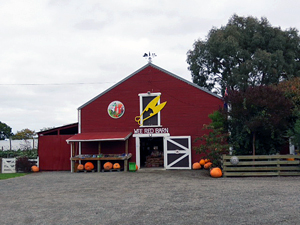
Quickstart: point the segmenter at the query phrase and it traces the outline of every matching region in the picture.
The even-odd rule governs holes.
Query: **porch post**
[[[101,161],[99,160],[97,160],[97,172],[100,172],[101,170]],[[98,154],[101,154],[101,141],[99,141],[98,144]]]
[[[71,150],[71,159],[74,155],[74,144],[72,141],[70,146]],[[71,173],[75,172],[74,171],[74,161],[70,159],[71,161]]]
[[[128,152],[128,140],[129,139],[125,140],[125,152],[127,158]],[[124,162],[124,171],[127,172],[128,164],[128,159],[125,159]]]

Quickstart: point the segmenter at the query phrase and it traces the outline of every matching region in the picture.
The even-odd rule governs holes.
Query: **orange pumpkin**
[[[212,163],[211,162],[207,162],[204,166],[205,169],[209,169],[212,165]]]
[[[200,163],[196,162],[197,163],[194,163],[192,168],[195,170],[201,169],[201,167]]]
[[[139,169],[137,165],[136,166],[136,171],[138,171],[138,169]]]
[[[83,164],[79,164],[77,168],[79,171],[84,170],[84,165]]]
[[[107,170],[111,170],[113,168],[113,164],[110,162],[106,162],[103,166],[104,169]]]
[[[203,159],[201,159],[199,163],[200,163],[201,166],[204,166],[205,164],[205,160]]]
[[[118,163],[114,163],[113,165],[113,169],[120,169],[120,164]]]
[[[213,167],[210,171],[210,175],[215,178],[223,177],[222,176],[222,172],[220,168],[216,167],[214,169]]]
[[[39,167],[35,166],[32,166],[31,169],[33,172],[39,172]]]
[[[94,166],[92,162],[89,162],[85,163],[85,167],[84,165],[85,169],[85,170],[89,171],[94,169]]]
[[[290,161],[294,161],[296,159],[292,158],[288,158],[285,160]]]

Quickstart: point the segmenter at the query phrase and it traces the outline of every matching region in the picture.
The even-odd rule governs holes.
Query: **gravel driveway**
[[[207,171],[188,170],[188,171],[143,170],[136,172],[77,173],[63,172],[43,172],[27,175],[23,177],[4,180],[0,180],[0,224],[109,224],[136,225],[149,224],[241,224],[300,224],[300,177],[275,177],[253,178],[210,178]]]

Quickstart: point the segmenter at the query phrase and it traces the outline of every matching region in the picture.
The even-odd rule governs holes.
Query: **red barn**
[[[97,96],[78,108],[78,134],[71,137],[66,141],[73,146],[72,156],[89,154],[94,157],[100,157],[97,155],[122,154],[132,154],[130,161],[135,163],[140,167],[163,167],[167,169],[190,169],[193,162],[200,160],[200,156],[193,149],[195,144],[194,140],[204,134],[203,125],[211,123],[208,115],[223,105],[223,103],[220,97],[149,62],[148,64]],[[96,167],[100,165],[94,162]]]

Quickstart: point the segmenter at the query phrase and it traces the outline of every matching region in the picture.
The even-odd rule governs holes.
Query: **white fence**
[[[2,158],[2,173],[16,173],[16,158]]]
[[[16,173],[16,158],[2,158],[2,167],[1,169],[2,173]],[[34,162],[34,163],[38,168],[39,166],[39,157],[35,158],[37,159],[30,159],[28,160]]]
[[[0,150],[5,151],[9,150],[13,150],[16,151],[20,149],[22,150],[33,149],[37,149],[38,145],[38,139],[34,139],[20,140],[11,140],[8,139],[4,140],[0,140]]]

